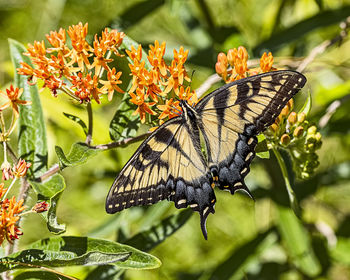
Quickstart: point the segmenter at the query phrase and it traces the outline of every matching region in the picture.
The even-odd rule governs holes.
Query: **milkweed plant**
[[[154,268],[159,266],[160,262],[156,257],[132,247],[111,241],[89,238],[85,239],[87,250],[83,256],[72,252],[62,256],[63,245],[68,251],[83,237],[54,237],[36,242],[23,251],[16,251],[16,242],[27,230],[21,226],[22,216],[29,214],[39,214],[45,219],[49,231],[56,234],[64,233],[65,227],[57,222],[56,209],[59,198],[64,189],[64,180],[59,170],[85,162],[100,151],[116,148],[144,139],[149,133],[138,135],[125,133],[128,124],[123,122],[121,107],[126,108],[124,118],[137,121],[137,127],[144,123],[152,131],[168,120],[181,114],[180,100],[186,100],[191,106],[195,106],[199,99],[191,83],[191,76],[185,67],[189,52],[183,46],[173,50],[173,59],[165,60],[166,43],[156,41],[146,49],[122,32],[107,28],[100,34],[94,34],[92,41],[87,40],[88,32],[88,24],[79,23],[68,28],[50,32],[46,37],[47,41],[36,41],[25,48],[18,42],[10,41],[10,48],[17,75],[14,84],[1,91],[0,118],[0,139],[3,149],[2,176],[0,186],[0,242],[6,251],[1,260],[1,272],[7,271],[7,277],[11,277],[8,271],[20,268],[38,268],[57,274],[62,273],[51,268],[58,266],[82,265],[90,262],[95,265],[111,263],[119,264],[121,268]],[[322,137],[316,126],[307,120],[311,105],[309,96],[300,111],[294,110],[294,103],[291,99],[273,124],[259,137],[258,156],[265,157],[271,150],[276,157],[282,172],[293,209],[297,212],[298,207],[281,152],[288,153],[295,175],[304,180],[311,176],[319,164],[317,152],[322,143]],[[73,143],[70,153],[66,155],[60,147],[55,147],[59,163],[47,168],[47,157],[46,136],[39,95],[49,93],[55,98],[67,95],[69,101],[86,109],[89,123],[85,124],[79,116],[66,115],[84,128],[86,139],[80,143]],[[257,74],[278,70],[273,64],[274,58],[271,53],[264,53],[255,65],[248,64],[248,51],[242,46],[218,54],[216,63],[213,68],[224,83],[228,83]],[[90,103],[100,104],[104,98],[111,102],[115,99],[122,100],[110,127],[110,132],[113,142],[93,145],[93,110]],[[128,70],[123,70],[117,66],[119,60],[127,60]],[[38,196],[35,203],[27,199],[29,193],[34,193]],[[39,255],[34,254],[30,249],[36,249]],[[18,151],[13,150],[12,146],[18,146]],[[19,130],[18,136],[15,132],[16,126]],[[43,157],[37,158],[38,152]]]

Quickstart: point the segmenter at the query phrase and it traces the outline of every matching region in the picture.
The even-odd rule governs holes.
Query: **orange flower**
[[[198,101],[198,99],[196,93],[188,86],[185,91],[185,89],[182,85],[179,89],[179,93],[178,95],[181,100],[185,100],[192,106],[194,106]]]
[[[153,68],[157,70],[159,69],[160,74],[163,76],[165,76],[167,72],[167,70],[165,62],[163,58],[165,51],[166,44],[164,41],[160,46],[159,43],[156,39],[154,46],[153,45],[149,45],[150,49],[149,52],[148,57],[147,57],[150,63],[153,67]]]
[[[18,105],[30,105],[31,103],[31,101],[20,100],[21,99],[19,99],[23,92],[23,89],[15,88],[14,88],[12,84],[9,89],[6,89],[6,94],[2,91],[0,91],[0,95],[4,97],[4,98],[8,100],[2,105],[0,107],[0,111],[2,111],[7,108],[11,106],[13,110],[13,112],[16,118],[18,117],[19,113],[18,109]]]
[[[109,49],[115,53],[116,55],[121,56],[119,53],[118,49],[121,45],[125,36],[126,35],[122,32],[118,32],[118,31],[114,29],[109,31],[108,28],[104,28],[106,29],[102,32],[102,40],[104,40]]]
[[[72,46],[73,48],[69,54],[72,60],[69,64],[77,63],[80,70],[80,71],[84,71],[84,63],[86,66],[90,66],[89,62],[88,57],[92,56],[91,52],[93,52],[93,48],[87,43],[85,38],[86,38],[88,28],[88,24],[87,23],[83,26],[81,22],[77,25],[70,26],[67,32],[71,39]]]
[[[155,102],[149,103],[144,102],[144,93],[139,89],[136,90],[136,96],[134,93],[130,92],[129,93],[131,97],[131,102],[137,105],[138,106],[137,110],[132,114],[135,115],[138,113],[139,113],[142,124],[143,123],[145,122],[145,117],[147,112],[148,113],[153,115],[156,113],[150,109],[150,106],[152,106],[156,103],[153,103]]]
[[[53,47],[54,48],[48,48],[47,51],[49,53],[56,51],[63,55],[65,55],[69,53],[69,50],[67,46],[66,45],[66,32],[64,29],[60,28],[58,32],[56,31],[50,31],[50,34],[46,34],[46,37],[49,42]]]
[[[184,64],[186,61],[188,56],[189,50],[184,51],[184,49],[182,45],[179,50],[179,52],[177,52],[174,48],[173,54],[174,52],[174,61],[179,64]]]
[[[4,195],[7,191],[7,188],[4,188],[4,183],[1,183],[0,186],[0,199],[2,199]]]
[[[20,159],[17,164],[13,167],[12,172],[13,170],[13,175],[18,178],[23,177],[26,175],[27,171],[30,167],[33,164],[29,163],[26,163],[26,161],[22,159]]]
[[[94,67],[95,67],[95,74],[99,76],[101,67],[103,67],[106,71],[110,71],[108,64],[109,63],[113,61],[113,59],[108,58],[108,59],[103,56],[105,56],[108,49],[109,49],[108,46],[105,41],[100,37],[99,39],[96,34],[95,37],[93,44],[94,46],[94,54],[95,54],[93,63],[90,67],[90,69]]]
[[[112,69],[112,70],[107,73],[107,75],[108,81],[100,81],[100,82],[105,85],[101,88],[101,91],[107,90],[108,92],[108,100],[111,101],[115,90],[121,93],[125,93],[124,92],[123,90],[119,88],[118,84],[120,84],[123,82],[119,80],[119,79],[122,74],[122,73],[120,70],[117,74],[115,68]]]
[[[6,238],[11,244],[13,240],[20,238],[18,236],[23,234],[16,225],[16,224],[19,219],[19,214],[26,208],[23,205],[23,199],[17,202],[14,196],[11,200],[7,199],[1,201],[0,210],[0,243],[1,245]]]
[[[161,120],[167,117],[170,119],[174,117],[178,116],[181,111],[181,108],[179,104],[179,101],[173,101],[173,98],[171,98],[171,99],[167,101],[165,105],[157,105],[157,108],[162,111],[162,112],[158,118],[159,119]]]
[[[142,57],[142,46],[140,45],[138,45],[137,51],[133,45],[131,47],[131,51],[127,50],[126,51],[126,52],[132,61],[133,60],[135,63],[135,60],[140,62]]]
[[[265,51],[260,60],[260,67],[262,71],[263,72],[267,72],[271,71],[273,62],[273,57],[270,51],[268,54]]]

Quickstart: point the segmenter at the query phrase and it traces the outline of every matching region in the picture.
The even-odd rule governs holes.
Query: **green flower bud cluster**
[[[322,144],[322,137],[316,126],[309,123],[306,119],[307,115],[303,112],[299,113],[292,111],[294,101],[290,100],[276,120],[265,133],[269,148],[281,148],[285,150],[290,154],[293,164],[293,168],[299,178],[306,179],[310,177],[319,164],[318,157],[316,150],[320,148]]]

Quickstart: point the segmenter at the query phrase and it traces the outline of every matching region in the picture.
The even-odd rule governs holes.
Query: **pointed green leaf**
[[[77,123],[81,126],[83,130],[85,135],[89,134],[88,133],[88,129],[84,121],[78,117],[68,113],[64,113],[63,111],[64,116],[65,116],[69,119]]]
[[[331,255],[336,261],[336,263],[342,263],[349,266],[350,264],[350,253],[349,255],[350,249],[350,240],[349,238],[339,237],[337,241],[337,243],[335,247],[330,250]]]
[[[234,279],[244,279],[245,269],[254,261],[259,261],[259,258],[264,251],[275,243],[277,239],[276,235],[273,230],[274,229],[270,229],[265,232],[259,234],[238,248],[235,248],[231,255],[224,259],[224,261],[217,266],[212,272],[208,279],[231,279],[231,277],[235,276]]]
[[[53,233],[58,234],[65,232],[65,225],[57,222],[56,210],[58,201],[62,193],[65,188],[65,184],[64,179],[61,175],[57,174],[51,176],[46,182],[41,183],[30,181],[30,183],[36,193],[37,193],[39,202],[41,200],[46,201],[49,205],[49,211],[41,213],[42,217],[46,220],[48,229]]]
[[[302,271],[303,273],[312,278],[319,274],[321,272],[321,268],[320,264],[313,251],[309,235],[307,231],[303,226],[300,221],[295,215],[291,209],[279,205],[278,210],[279,214],[278,227],[283,242],[286,248],[287,253],[292,260],[296,267]]]
[[[303,106],[298,113],[305,113],[305,114],[307,117],[311,109],[312,105],[312,100],[311,93],[312,92],[308,91],[308,96],[303,105]]]
[[[264,134],[259,134],[257,138],[258,138],[258,143],[255,150],[257,156],[261,158],[268,159],[270,158],[270,154],[268,149],[266,137],[265,138]]]
[[[78,142],[73,144],[69,153],[66,157],[61,147],[57,146],[55,146],[55,150],[60,162],[60,166],[62,170],[64,168],[66,167],[79,165],[85,163],[91,158],[101,151],[102,150],[92,148],[86,144],[81,142]]]
[[[193,213],[192,209],[187,209],[171,216],[163,220],[158,224],[152,227],[148,230],[141,232],[131,238],[124,243],[126,244],[135,247],[143,251],[149,251],[156,246],[162,242],[168,237],[174,233],[186,223]]]
[[[33,268],[36,264],[37,266],[60,267],[78,265],[97,265],[112,264],[125,269],[151,269],[159,267],[161,263],[157,258],[147,253],[142,252],[129,246],[110,241],[85,237],[63,236],[65,237],[57,237],[40,240],[30,245],[29,249],[21,251],[0,259],[0,272],[21,268]],[[30,266],[25,265],[30,264]]]
[[[135,136],[141,124],[139,114],[135,115],[133,113],[137,110],[137,106],[130,101],[130,96],[127,94],[125,94],[120,105],[119,106],[112,120],[111,121],[109,130],[110,136],[113,141],[123,140],[123,139]]]
[[[17,87],[24,89],[21,99],[31,101],[32,105],[19,106],[19,119],[18,123],[19,131],[18,148],[20,157],[32,162],[33,177],[38,177],[44,173],[47,169],[47,164],[48,156],[46,138],[46,130],[39,94],[37,86],[30,86],[27,81],[27,77],[16,73],[15,76],[15,83]],[[30,59],[22,53],[26,51],[23,45],[16,41],[10,39],[9,43],[12,60],[15,68],[21,68],[20,62],[25,62],[32,66]]]

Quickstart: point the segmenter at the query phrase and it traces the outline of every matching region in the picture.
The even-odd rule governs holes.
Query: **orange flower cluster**
[[[71,42],[72,48],[69,48],[66,42],[66,30],[61,28],[59,31],[51,32],[46,37],[52,47],[46,48],[44,41],[40,42],[35,41],[33,45],[29,44],[25,55],[29,56],[35,68],[24,62],[20,63],[22,67],[16,70],[19,74],[28,76],[28,80],[34,83],[39,79],[44,81],[43,87],[50,89],[53,95],[56,96],[59,89],[66,93],[82,102],[90,102],[92,98],[98,103],[100,103],[100,96],[104,94],[108,94],[108,100],[112,99],[114,91],[123,92],[119,87],[121,72],[117,72],[115,68],[111,68],[108,64],[115,60],[109,57],[112,55],[121,56],[118,51],[123,41],[124,33],[106,29],[102,33],[101,37],[95,35],[93,43],[91,47],[86,40],[88,28],[88,24],[79,23],[68,28],[67,32]],[[107,80],[102,80],[102,76],[104,69],[107,73]]]
[[[247,65],[248,57],[248,53],[246,49],[241,45],[238,49],[234,48],[229,50],[226,55],[225,53],[219,53],[217,58],[217,62],[215,66],[215,69],[218,75],[220,75],[226,83],[232,82],[249,76],[256,75],[263,72],[268,72],[276,69],[272,67],[273,61],[273,57],[270,51],[267,55],[266,51],[262,56],[260,60],[260,68],[249,69]]]
[[[3,197],[7,190],[2,182],[0,185],[0,244],[1,245],[5,239],[12,244],[12,241],[19,238],[19,234],[20,235],[24,234],[20,230],[16,225],[16,224],[19,219],[19,214],[26,208],[23,205],[23,199],[17,202],[15,198],[7,199],[2,200]]]
[[[178,116],[181,111],[178,99],[186,100],[193,106],[197,101],[195,93],[188,87],[185,88],[184,81],[190,82],[190,79],[183,65],[187,59],[188,54],[188,50],[184,51],[182,45],[178,51],[174,49],[174,58],[169,65],[165,62],[164,57],[166,45],[164,41],[160,46],[159,41],[155,41],[154,45],[150,45],[150,49],[148,53],[147,59],[150,65],[146,67],[146,61],[142,59],[142,48],[140,44],[137,49],[132,46],[130,51],[126,51],[129,57],[132,62],[129,66],[133,77],[131,89],[129,91],[131,98],[131,102],[137,105],[138,107],[134,114],[140,114],[141,122],[144,123],[146,119],[146,114],[154,115],[158,114],[159,123],[162,123],[166,120]],[[156,103],[157,105],[151,109]]]

